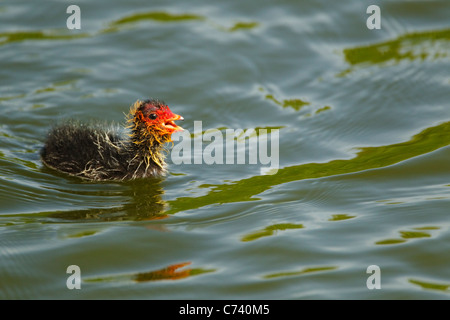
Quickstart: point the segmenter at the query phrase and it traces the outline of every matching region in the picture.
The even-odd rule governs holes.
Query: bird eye
[[[153,113],[152,112],[149,116],[149,117],[151,120],[155,120],[158,116],[157,114]]]

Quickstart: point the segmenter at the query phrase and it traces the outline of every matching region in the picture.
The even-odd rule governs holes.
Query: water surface
[[[450,6],[446,1],[416,2],[394,1],[380,3],[383,24],[379,31],[366,28],[368,2],[352,0],[344,4],[321,1],[241,1],[147,2],[81,1],[81,30],[66,29],[68,3],[51,1],[0,1],[0,299],[449,299],[450,290],[449,220],[450,196],[450,57]],[[172,164],[166,178],[121,182],[88,182],[44,168],[38,156],[48,129],[61,118],[93,119],[120,124],[133,101],[150,97],[164,99],[174,112],[185,117],[183,127],[193,133],[195,121],[202,121],[203,129],[237,129],[262,128],[279,130],[279,171],[273,175],[262,175],[260,164]],[[68,290],[66,268],[72,264],[81,267],[81,290]],[[381,289],[368,290],[366,269],[373,264],[381,269]]]

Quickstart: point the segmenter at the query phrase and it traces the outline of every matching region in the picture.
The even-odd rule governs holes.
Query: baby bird
[[[109,127],[99,124],[88,125],[72,121],[67,121],[51,129],[41,152],[41,159],[46,166],[61,172],[86,179],[99,181],[104,180],[128,180],[141,178],[162,176],[166,172],[165,153],[164,144],[171,141],[171,133],[184,130],[173,121],[184,119],[179,115],[174,114],[164,102],[152,99],[143,101],[138,100],[131,108],[127,118],[129,134],[124,133],[119,127]]]

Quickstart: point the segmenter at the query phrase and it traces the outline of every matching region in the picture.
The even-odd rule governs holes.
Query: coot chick
[[[129,132],[127,134],[118,126],[107,127],[100,124],[93,124],[89,125],[72,121],[67,121],[54,127],[49,133],[45,144],[41,151],[41,157],[44,164],[53,169],[71,175],[91,180],[126,180],[149,177],[157,177],[163,175],[166,170],[164,143],[171,141],[171,133],[184,130],[173,122],[177,120],[184,120],[181,116],[174,114],[164,102],[152,99],[143,101],[138,100],[131,108],[127,118]]]

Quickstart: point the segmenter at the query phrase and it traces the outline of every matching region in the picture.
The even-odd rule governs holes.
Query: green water
[[[51,1],[0,1],[0,299],[450,299],[450,162],[450,3],[443,1],[347,1],[343,3],[319,1],[254,1],[132,2],[104,1],[78,1],[81,12],[81,30],[66,29],[68,3]],[[201,144],[201,135],[194,134],[194,121],[202,121],[203,129],[258,129],[279,130],[279,171],[275,174],[261,174],[261,164],[174,164],[169,154],[169,173],[165,178],[118,182],[88,182],[44,168],[38,156],[48,130],[57,121],[64,118],[124,123],[124,114],[137,99],[160,98],[185,119],[182,125]],[[377,2],[381,9],[381,30],[368,30],[366,7]],[[81,289],[68,289],[66,269],[73,264],[81,269]],[[381,289],[367,289],[368,266],[379,265]]]

